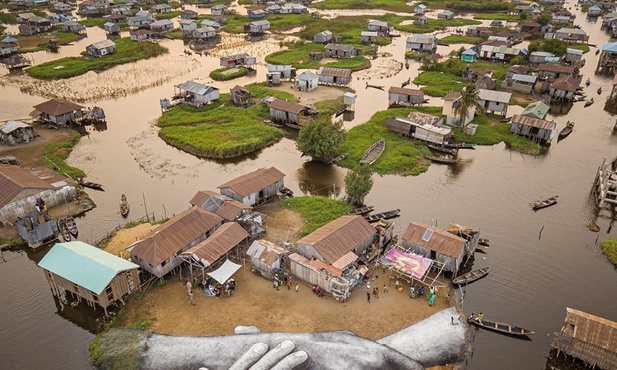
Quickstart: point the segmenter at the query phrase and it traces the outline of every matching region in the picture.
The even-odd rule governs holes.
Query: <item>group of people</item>
[[[223,294],[229,297],[235,294],[237,284],[234,278],[228,279],[224,284],[220,284],[210,277],[203,282],[196,278],[194,280],[188,277],[186,285],[188,293],[191,303],[191,305],[195,305],[194,295],[192,290],[194,286],[198,286],[202,285],[204,290],[205,296],[217,297],[215,298],[219,299]]]
[[[288,290],[290,290],[292,285],[292,276],[288,274],[289,273],[283,271],[279,271],[274,274],[273,281],[273,288],[279,291],[279,287],[283,286],[287,286]],[[296,284],[296,293],[298,290],[298,284]]]
[[[482,321],[483,317],[483,313],[481,311],[476,317],[475,313],[471,313],[471,314],[468,319],[468,322],[472,322],[472,321],[480,323]]]
[[[37,198],[35,208],[37,212],[37,214],[47,214],[47,206],[45,202],[42,198]]]

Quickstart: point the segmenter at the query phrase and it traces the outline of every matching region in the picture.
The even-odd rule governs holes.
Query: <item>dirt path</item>
[[[107,245],[104,250],[110,253],[114,254],[123,258],[127,258],[128,256],[125,250],[130,245],[139,240],[150,231],[158,226],[148,223],[144,223],[131,228],[118,230],[112,239]]]

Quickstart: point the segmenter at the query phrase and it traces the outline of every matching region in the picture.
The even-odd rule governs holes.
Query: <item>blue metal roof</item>
[[[58,243],[50,250],[40,262],[38,266],[89,290],[96,294],[101,294],[105,288],[119,272],[138,268],[139,266],[88,244],[78,241],[72,242]]]
[[[617,42],[613,43],[611,43],[603,45],[602,50],[605,51],[613,52],[617,52]]]

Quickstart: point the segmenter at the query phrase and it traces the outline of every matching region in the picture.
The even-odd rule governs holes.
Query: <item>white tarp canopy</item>
[[[241,265],[236,264],[230,261],[231,260],[226,260],[221,267],[214,271],[206,273],[218,282],[222,284],[226,282],[235,272],[241,268]]]

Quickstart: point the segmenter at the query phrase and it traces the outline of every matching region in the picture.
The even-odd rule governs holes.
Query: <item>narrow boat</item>
[[[373,164],[381,155],[385,149],[385,141],[386,140],[382,139],[372,145],[364,154],[362,158],[359,162],[362,164]]]
[[[600,51],[598,48],[595,53],[595,55],[597,55],[601,52]]]
[[[410,84],[411,81],[409,77],[409,79],[403,82],[402,81],[401,88],[405,88],[406,86]]]
[[[520,327],[494,321],[482,318],[482,319],[476,317],[472,318],[468,318],[468,323],[469,323],[491,330],[507,334],[519,336],[524,336],[534,334],[534,332]]]
[[[74,219],[71,215],[67,215],[64,220],[66,227],[72,236],[77,237],[78,233],[78,231],[76,223]]]
[[[287,122],[286,120],[285,125],[287,126],[294,129],[300,130],[303,127],[299,125],[291,122]]]
[[[394,210],[380,213],[367,216],[364,217],[365,220],[371,223],[376,222],[382,219],[387,219],[395,217],[397,217],[400,212],[400,209],[396,209]]]
[[[466,149],[474,149],[475,151],[475,143],[453,143],[447,142],[443,145],[447,148]]]
[[[561,140],[565,138],[572,133],[574,125],[574,122],[568,121],[565,127],[559,132],[558,136],[558,140]]]
[[[586,107],[590,106],[594,103],[594,99],[592,97],[591,99],[586,101],[584,107]]]
[[[457,153],[457,149],[453,148],[448,148],[444,146],[439,145],[432,143],[426,143],[427,147],[433,150],[441,152],[447,154],[452,155],[456,155]]]
[[[490,239],[484,238],[480,238],[479,237],[478,242],[479,245],[488,246],[490,245]]]
[[[280,191],[281,193],[281,194],[285,195],[289,197],[293,197],[293,191],[291,189],[284,187],[282,187]]]
[[[263,124],[264,122],[265,124],[270,126],[279,128],[283,127],[283,125],[272,122],[274,121],[269,120],[265,119],[267,120],[263,120]]]
[[[130,208],[127,198],[124,194],[122,194],[120,204],[120,212],[123,217],[127,217],[130,210]]]
[[[536,200],[533,204],[532,206],[533,210],[536,210],[548,207],[553,205],[557,203],[558,194],[554,196],[544,200]]]
[[[410,66],[408,61],[406,59],[405,64],[405,68],[408,69],[409,69],[409,65]]]
[[[369,213],[374,210],[374,206],[368,206],[366,207],[358,208],[347,211],[343,214],[348,215],[364,215]]]
[[[423,154],[424,158],[432,161],[433,162],[443,164],[452,165],[457,163],[456,159],[445,156],[435,156]]]
[[[467,273],[457,277],[452,280],[453,283],[457,285],[465,285],[477,280],[487,275],[490,269],[490,265],[489,267],[485,267],[480,269],[471,271]]]
[[[334,164],[346,158],[349,154],[350,153],[344,153],[334,158],[327,163],[329,164]]]
[[[334,114],[335,117],[338,117],[344,113],[345,113],[347,108],[345,107],[338,109]]]
[[[68,229],[67,227],[64,219],[60,219],[57,221],[58,227],[58,229],[64,241],[68,242],[71,241],[71,234]]]
[[[84,180],[83,178],[79,178],[78,182],[81,186],[93,189],[95,190],[104,191],[104,190],[101,184],[96,183]]]
[[[507,117],[502,119],[501,118],[500,122],[505,123],[509,122],[512,118],[513,117]]]
[[[381,90],[384,90],[384,86],[374,85],[372,85],[367,82],[366,83],[366,88],[373,88]]]

